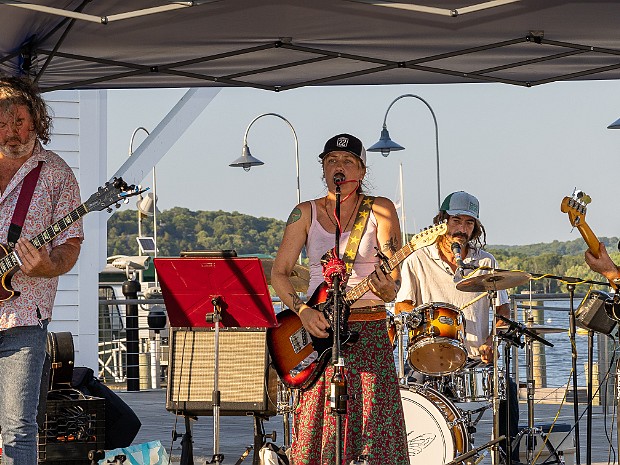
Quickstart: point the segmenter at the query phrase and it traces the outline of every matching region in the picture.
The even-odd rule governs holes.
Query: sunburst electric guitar
[[[598,258],[600,254],[600,242],[589,226],[586,221],[586,215],[587,205],[591,202],[591,198],[582,191],[576,190],[571,197],[564,197],[561,206],[561,211],[568,214],[569,220],[572,226],[577,228],[582,236],[592,254]],[[612,288],[617,292],[619,287],[613,281],[609,281]],[[608,313],[616,311],[605,306]],[[610,315],[610,317],[620,319],[620,315]]]
[[[277,314],[278,326],[274,328],[267,328],[267,343],[273,365],[283,384],[288,388],[305,390],[311,387],[323,373],[331,355],[333,339],[333,331],[328,329],[329,337],[325,338],[318,338],[309,334],[303,326],[299,317],[292,310],[288,309]],[[416,235],[403,247],[381,265],[384,272],[388,273],[401,263],[408,256],[419,248],[433,244],[438,237],[446,233],[447,227],[446,223],[441,224],[428,228]],[[328,320],[332,321],[331,309],[328,297],[328,287],[324,282],[313,294],[307,305],[323,312]],[[346,292],[343,303],[348,307],[364,295],[369,289],[369,279],[368,277]],[[345,338],[341,343],[353,342]]]
[[[129,197],[145,191],[133,185],[128,185],[120,178],[115,178],[110,182],[106,182],[104,186],[98,188],[97,192],[90,196],[88,200],[57,222],[47,228],[29,241],[38,249],[50,242],[61,233],[70,227],[70,225],[89,212],[107,209],[111,211],[110,206],[115,204],[118,209],[120,202]],[[17,297],[21,294],[11,288],[11,278],[19,269],[19,259],[15,251],[6,245],[0,244],[0,302],[8,301]]]

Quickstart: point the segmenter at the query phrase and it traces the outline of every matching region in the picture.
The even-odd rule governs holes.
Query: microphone
[[[451,249],[455,257],[456,265],[457,263],[458,268],[463,269],[465,268],[465,265],[462,259],[461,254],[461,247],[460,243],[454,241],[451,245]]]
[[[344,183],[345,179],[345,175],[342,173],[336,173],[335,175],[334,173],[333,181],[336,185],[340,185],[340,184]]]

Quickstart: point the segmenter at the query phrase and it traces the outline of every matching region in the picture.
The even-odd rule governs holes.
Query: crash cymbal
[[[291,273],[291,281],[296,292],[307,292],[309,284],[310,277],[308,268],[296,263]],[[260,258],[266,278],[268,284],[271,285],[271,276],[274,260],[273,258]]]
[[[517,271],[497,271],[479,275],[464,279],[455,285],[457,289],[466,292],[485,292],[493,290],[506,290],[526,283],[531,277],[528,273]]]
[[[542,334],[561,333],[569,331],[565,328],[555,327],[550,326],[531,323],[527,323],[522,326],[537,334]]]

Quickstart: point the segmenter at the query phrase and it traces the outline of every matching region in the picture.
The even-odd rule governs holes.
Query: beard
[[[23,142],[18,139],[12,139],[8,140],[6,144],[0,144],[0,151],[5,157],[13,159],[17,159],[30,156],[33,152],[36,141],[36,135],[35,131],[29,131],[27,139]],[[16,140],[20,143],[16,145],[10,145],[9,142],[14,142]]]

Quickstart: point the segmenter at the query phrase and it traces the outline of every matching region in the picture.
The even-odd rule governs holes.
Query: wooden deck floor
[[[141,443],[159,439],[168,451],[172,443],[172,432],[175,428],[181,435],[185,430],[183,417],[177,419],[172,413],[165,411],[165,390],[150,390],[138,392],[119,391],[118,394],[128,403],[141,419],[142,427],[134,443]],[[615,409],[609,408],[609,412],[606,416],[602,407],[594,406],[592,420],[591,463],[598,464],[616,461],[617,447]],[[221,417],[220,434],[220,452],[224,454],[226,463],[235,463],[248,446],[253,443],[253,422],[251,417]],[[192,423],[194,442],[194,460],[196,464],[202,464],[213,456],[213,417],[200,417]],[[544,403],[535,405],[534,411],[535,425],[552,423],[557,414],[557,424],[572,427],[574,423],[573,404],[569,403],[564,405]],[[491,411],[487,410],[477,426],[474,447],[481,446],[490,440],[492,425]],[[585,405],[579,405],[579,412],[582,416],[579,422],[580,440],[580,464],[587,464],[587,418],[584,412]],[[283,445],[283,429],[281,416],[277,416],[264,423],[266,433],[277,432],[277,438],[274,442],[278,445]],[[572,446],[566,443],[559,448],[564,449],[566,465],[576,464],[575,453],[570,453]],[[520,402],[520,424],[527,425],[527,406],[525,402]],[[180,455],[180,439],[174,442],[172,449],[173,463],[177,462]],[[484,465],[491,464],[490,453],[479,462]],[[251,454],[243,463],[253,463]]]

